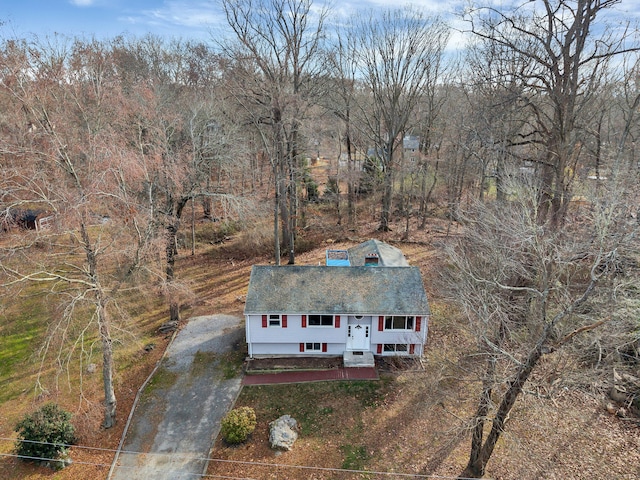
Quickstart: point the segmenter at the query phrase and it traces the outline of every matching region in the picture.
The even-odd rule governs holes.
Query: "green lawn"
[[[26,388],[25,380],[34,372],[37,367],[38,360],[35,353],[41,345],[43,336],[46,329],[46,322],[42,321],[47,317],[47,310],[44,297],[36,295],[30,295],[23,298],[19,305],[14,305],[6,310],[0,317],[0,403],[14,398]]]

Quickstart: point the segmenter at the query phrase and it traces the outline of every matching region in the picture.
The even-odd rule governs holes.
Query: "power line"
[[[230,480],[260,480],[249,477],[241,477],[218,475],[211,475],[178,471],[172,472],[165,469],[151,468],[150,471],[152,472],[156,471],[170,474],[175,473],[181,476],[188,475],[203,478],[214,478]],[[16,458],[25,460],[44,461],[49,461],[54,462],[59,461],[59,459],[12,454],[0,453],[0,457],[5,457]],[[109,468],[112,464],[99,463],[83,461],[72,461],[73,464],[102,467],[105,468]],[[125,470],[134,470],[138,467],[130,466],[118,466]]]
[[[117,450],[106,448],[85,446],[76,444],[69,444],[58,442],[51,442],[39,441],[24,439],[14,438],[0,437],[0,441],[15,442],[37,444],[45,445],[58,446],[68,448],[72,447],[74,448],[94,450],[108,452],[113,453]]]
[[[449,480],[457,479],[462,480],[473,480],[465,477],[432,475],[413,473],[389,472],[369,470],[356,470],[326,467],[322,467],[250,461],[231,460],[199,456],[176,452],[168,453],[144,452],[121,450],[119,454],[131,455],[160,456],[195,461],[222,463],[280,469],[287,469],[310,470],[331,473],[367,474],[399,478],[415,478]],[[117,453],[115,449],[56,443],[0,437],[0,441],[16,441],[46,445],[54,445],[69,448],[74,448],[104,452]],[[195,477],[206,478],[219,478],[233,480],[258,480],[247,477],[233,477],[192,473],[187,473]],[[1,457],[12,457],[31,460],[48,461],[57,461],[53,458],[31,457],[21,455],[0,453]],[[110,467],[112,464],[107,464],[77,461],[73,463],[84,465],[89,465],[101,467]],[[136,468],[119,464],[118,468],[132,470]],[[152,471],[162,471],[166,473],[166,470],[152,469]],[[183,474],[188,472],[175,472]]]

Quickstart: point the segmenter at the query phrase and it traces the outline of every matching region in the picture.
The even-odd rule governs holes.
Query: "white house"
[[[348,357],[373,359],[373,355],[421,356],[423,352],[426,339],[429,314],[429,306],[419,269],[408,265],[401,251],[383,242],[370,240],[347,251],[348,261],[345,267],[344,255],[327,255],[327,266],[253,266],[245,305],[246,333],[249,357],[253,357],[344,355],[346,363]],[[332,265],[332,258],[338,258],[337,266]]]

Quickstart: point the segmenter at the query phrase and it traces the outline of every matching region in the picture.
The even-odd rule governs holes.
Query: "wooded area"
[[[189,225],[215,224],[247,233],[247,251],[271,253],[274,263],[293,262],[313,222],[307,207],[318,202],[334,206],[335,221],[347,236],[359,221],[375,216],[379,233],[402,227],[402,241],[430,228],[432,219],[445,220],[441,252],[449,264],[441,279],[443,296],[464,316],[477,341],[478,400],[476,414],[469,424],[472,439],[466,477],[482,476],[510,412],[542,357],[563,348],[581,365],[585,384],[601,379],[610,386],[613,368],[637,375],[640,358],[639,307],[640,156],[636,147],[640,137],[640,45],[636,26],[604,22],[606,10],[616,7],[618,0],[536,0],[505,10],[469,7],[460,17],[468,29],[468,46],[457,52],[447,47],[452,31],[445,21],[412,7],[361,13],[346,26],[329,9],[306,0],[267,0],[260,9],[252,0],[222,0],[232,36],[203,43],[182,39],[116,37],[106,41],[61,36],[22,38],[2,37],[0,52],[0,215],[0,280],[3,308],[36,289],[54,306],[47,318],[47,339],[39,351],[43,365],[52,362],[61,371],[100,349],[105,402],[103,427],[114,425],[117,409],[113,333],[136,321],[120,304],[137,295],[163,295],[167,322],[179,322],[181,305],[193,298],[193,289],[180,281],[175,261],[196,238]],[[331,166],[328,178],[313,177],[313,167],[321,158]],[[640,408],[639,390],[625,397],[629,407]]]

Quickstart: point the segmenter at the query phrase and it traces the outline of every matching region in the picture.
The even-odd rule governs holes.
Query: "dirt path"
[[[243,338],[239,318],[226,315],[214,315],[192,318],[178,334],[168,350],[165,358],[141,397],[126,435],[122,451],[117,455],[109,478],[115,480],[152,479],[191,479],[202,474],[210,448],[219,431],[220,420],[232,405],[240,389],[241,378],[224,379],[221,366],[220,355],[231,350]]]

